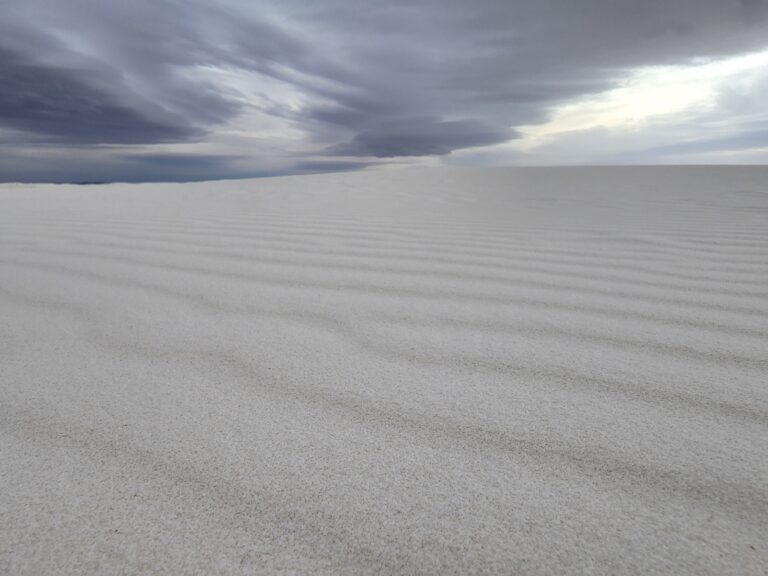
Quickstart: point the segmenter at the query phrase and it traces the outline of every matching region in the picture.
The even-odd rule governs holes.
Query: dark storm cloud
[[[339,172],[343,172],[359,170],[368,166],[370,166],[371,162],[358,162],[339,160],[331,160],[327,161],[303,161],[296,164],[292,167],[290,173],[297,174]]]
[[[51,0],[14,0],[0,4],[0,126],[50,136],[61,141],[117,144],[183,141],[199,137],[208,129],[237,115],[243,103],[208,79],[191,77],[183,72],[195,66],[232,66],[267,72],[278,62],[296,60],[303,47],[276,28],[253,19],[240,19],[235,11],[212,8],[201,2],[135,0],[131,2],[74,0],[64,3]]]
[[[338,154],[351,156],[356,155],[380,157],[418,156],[429,155],[442,155],[450,153],[454,149],[493,144],[506,141],[513,137],[514,133],[508,129],[496,129],[473,120],[443,121],[436,117],[417,117],[415,118],[397,118],[376,124],[370,123],[356,134],[351,141],[335,148]]]
[[[544,121],[550,106],[589,93],[609,89],[630,68],[646,65],[683,63],[694,57],[719,56],[762,48],[768,41],[768,0],[421,0],[359,3],[353,0],[216,1],[188,0],[4,0],[0,8],[0,128],[64,144],[145,144],[196,141],[253,105],[248,95],[225,86],[205,69],[249,72],[280,82],[303,96],[301,105],[287,104],[276,94],[262,112],[294,123],[306,133],[314,155],[372,157],[442,155],[460,149],[497,143],[515,137],[514,127]]]
[[[121,143],[128,144],[169,141],[190,138],[200,133],[191,126],[164,124],[144,118],[135,110],[115,103],[108,94],[83,82],[75,73],[29,62],[24,56],[0,49],[0,118],[6,126],[17,130],[46,136],[55,141],[86,143]]]
[[[353,81],[342,90],[322,93],[331,103],[305,109],[306,120],[315,121],[333,133],[349,133],[347,142],[331,150],[347,154],[397,155],[444,154],[456,149],[493,143],[511,137],[504,129],[544,121],[548,107],[568,99],[610,88],[629,68],[645,65],[683,63],[693,57],[722,55],[763,47],[766,43],[766,2],[755,0],[648,0],[643,2],[607,0],[551,1],[439,1],[378,3],[363,10],[349,10],[349,2],[325,2],[306,16],[304,2],[289,2],[294,17],[303,21],[312,30],[335,29],[344,39],[349,67],[357,72]]]

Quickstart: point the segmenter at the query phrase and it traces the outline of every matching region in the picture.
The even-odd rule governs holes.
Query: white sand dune
[[[0,186],[0,573],[11,575],[118,574],[768,574],[768,168],[621,168],[395,171],[174,185]]]

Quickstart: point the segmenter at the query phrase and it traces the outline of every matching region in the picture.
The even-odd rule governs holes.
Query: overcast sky
[[[768,155],[768,0],[413,0],[380,2],[351,0],[1,0],[0,5],[0,181],[185,180],[344,170],[380,165],[492,165],[640,163],[765,163]]]

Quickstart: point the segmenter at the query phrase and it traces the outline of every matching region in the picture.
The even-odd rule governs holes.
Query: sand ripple
[[[0,195],[0,572],[10,574],[154,573],[477,574],[764,574],[768,566],[768,170],[759,168],[605,168],[599,169],[423,170],[174,185],[143,185],[2,187]]]

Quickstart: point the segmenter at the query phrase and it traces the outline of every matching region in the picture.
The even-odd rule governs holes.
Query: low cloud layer
[[[768,0],[649,0],[645,2],[606,0],[437,1],[369,3],[335,0],[320,3],[301,0],[272,3],[241,0],[135,0],[129,3],[115,0],[7,0],[0,5],[0,141],[6,160],[0,163],[0,179],[37,179],[39,163],[48,155],[69,165],[60,178],[86,180],[114,165],[114,179],[132,177],[124,158],[158,158],[152,170],[146,171],[151,159],[134,165],[136,178],[182,179],[299,171],[310,165],[352,168],[397,158],[434,157],[503,143],[519,137],[518,128],[546,121],[555,105],[610,89],[633,69],[644,66],[682,64],[697,58],[717,58],[762,49],[768,45]],[[165,158],[209,158],[193,168]]]

